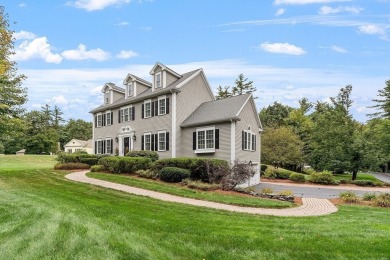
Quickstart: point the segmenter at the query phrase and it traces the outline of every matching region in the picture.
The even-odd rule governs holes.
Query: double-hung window
[[[112,121],[111,114],[112,116],[111,112],[107,112],[106,115],[106,125],[112,125]]]
[[[151,100],[147,100],[149,101],[145,101],[144,104],[144,117],[147,118],[151,117],[151,108],[152,104]]]
[[[205,129],[201,129],[197,130],[197,150],[208,150],[215,149],[215,128],[203,128]]]
[[[97,117],[97,127],[102,127],[102,116],[100,113]]]
[[[147,133],[145,134],[144,135],[144,143],[145,147],[144,150],[148,150],[148,151],[152,150],[151,143],[152,135],[151,133]]]
[[[105,140],[106,142],[106,148],[105,146],[106,150],[105,153],[107,154],[111,154],[112,149],[111,144],[112,144],[111,139],[107,139]]]
[[[158,131],[158,151],[166,151],[166,131]]]
[[[166,114],[166,98],[164,95],[163,97],[159,97],[158,102],[158,115],[162,115]]]
[[[129,108],[125,108],[124,111],[124,121],[127,122],[129,121],[130,116],[129,111],[130,113]]]
[[[108,104],[109,103],[109,99],[110,93],[108,90],[106,93],[105,91],[105,103]]]
[[[103,148],[103,141],[101,140],[99,140],[95,143],[97,143],[97,154],[102,154]]]
[[[256,138],[255,134],[254,134],[249,130],[244,130],[242,133],[243,135],[242,139],[243,143],[243,150],[250,151],[256,151]]]
[[[127,88],[127,96],[129,97],[133,96],[133,87],[132,83],[128,83]]]
[[[160,72],[156,74],[155,77],[155,88],[160,88],[161,86],[161,72]]]

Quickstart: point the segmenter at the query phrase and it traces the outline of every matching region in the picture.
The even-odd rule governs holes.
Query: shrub
[[[293,172],[285,169],[279,168],[277,168],[276,171],[276,178],[279,179],[289,179],[290,175],[295,172]]]
[[[149,158],[123,157],[118,157],[114,156],[116,157],[105,157],[100,159],[99,162],[100,165],[103,165],[103,167],[113,173],[133,173],[137,171],[138,170],[145,170],[149,168],[151,164],[151,160]]]
[[[220,184],[215,184],[207,183],[197,180],[199,181],[190,181],[187,183],[187,187],[194,189],[197,189],[207,191],[216,190],[220,188]]]
[[[224,160],[217,159],[195,158],[169,158],[167,159],[160,159],[154,163],[154,171],[158,173],[165,167],[175,167],[187,169],[190,171],[191,175],[190,174],[191,179],[197,180],[210,181],[212,178],[211,182],[219,182],[222,176],[219,176],[224,169],[228,170],[230,167],[228,162]]]
[[[190,175],[190,171],[186,169],[175,167],[166,167],[160,170],[160,179],[167,182],[179,182],[186,178],[188,178]]]
[[[276,168],[275,168],[271,166],[269,167],[265,170],[264,176],[265,178],[274,179],[277,177],[277,172]]]
[[[266,187],[262,189],[261,192],[263,194],[272,194],[273,193],[273,189],[269,187]]]
[[[384,193],[386,194],[381,194],[377,197],[375,201],[375,205],[382,207],[390,207],[390,194],[388,193]]]
[[[376,185],[376,183],[374,181],[370,180],[355,180],[351,182],[353,183],[351,184],[354,184],[360,186],[366,186],[375,187]]]
[[[263,176],[268,167],[267,165],[263,164],[261,164],[260,168],[260,172],[261,176]]]
[[[224,190],[230,190],[234,189],[237,185],[242,184],[246,181],[251,177],[252,177],[256,174],[256,170],[249,164],[245,162],[240,162],[239,160],[235,160],[229,174],[228,174],[223,177],[221,182],[223,191]]]
[[[283,190],[279,192],[279,195],[286,196],[292,196],[293,194],[293,192],[289,190]]]
[[[289,178],[291,180],[295,182],[305,182],[305,176],[304,174],[296,173],[292,173]]]
[[[87,164],[79,163],[59,163],[54,166],[54,169],[59,170],[67,170],[84,169],[89,169],[91,166]]]
[[[317,173],[316,172],[313,168],[309,167],[307,168],[305,168],[301,171],[305,174],[308,174],[309,175],[313,173]]]
[[[104,157],[107,155],[98,155],[82,153],[77,153],[69,154],[64,152],[61,152],[57,153],[57,158],[55,159],[61,163],[79,163],[83,161],[81,160],[86,160],[86,162],[89,161],[85,159],[92,159],[90,158],[97,159],[97,160],[102,157]]]
[[[153,162],[158,160],[159,158],[159,156],[157,152],[153,151],[148,151],[144,150],[142,151],[131,151],[126,154],[127,157],[145,157],[151,159]]]
[[[156,174],[153,171],[149,170],[140,170],[136,171],[136,174],[140,176],[140,177],[147,178],[156,178]]]
[[[374,193],[365,193],[363,196],[363,200],[366,201],[372,201],[376,199],[376,194]]]
[[[325,172],[318,172],[312,173],[311,172],[309,181],[314,183],[329,184],[337,184],[334,178],[334,177],[331,172],[323,171]]]
[[[83,163],[87,164],[91,166],[93,166],[97,164],[98,162],[98,158],[80,158],[80,162]]]
[[[103,165],[94,165],[92,166],[91,167],[91,172],[101,172],[105,171],[105,169]]]
[[[350,184],[354,181],[351,180],[343,179],[339,181],[341,182],[339,183],[344,184]]]
[[[359,199],[358,198],[355,193],[348,191],[344,192],[342,192],[339,194],[339,198],[344,202],[349,203],[357,203]]]

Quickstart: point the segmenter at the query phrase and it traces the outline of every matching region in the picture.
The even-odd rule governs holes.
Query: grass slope
[[[237,195],[223,194],[210,191],[205,192],[205,191],[196,190],[167,183],[133,177],[114,174],[98,173],[88,173],[87,176],[98,179],[100,179],[127,185],[170,194],[190,198],[224,203],[227,204],[256,207],[275,208],[288,208],[294,205],[291,203],[282,201],[251,197],[245,197]]]
[[[20,170],[4,169],[0,158],[0,259],[177,259],[388,259],[390,251],[390,210],[357,206],[341,206],[338,213],[323,217],[291,218],[264,216],[254,216],[169,203],[84,184],[71,182],[63,178],[66,173],[51,170],[46,168]]]

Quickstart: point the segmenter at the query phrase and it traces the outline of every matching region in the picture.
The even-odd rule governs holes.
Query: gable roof
[[[125,90],[124,89],[117,86],[113,83],[109,82],[110,83],[106,83],[102,89],[102,91],[100,92],[104,93],[106,88],[108,87],[109,88],[113,90],[121,93],[125,93]]]
[[[244,94],[228,98],[207,102],[201,104],[190,116],[185,119],[181,125],[181,127],[187,127],[207,124],[212,123],[226,122],[232,120],[239,121],[240,119],[239,115],[245,105],[249,100],[253,100],[252,94]],[[256,108],[254,113],[257,115]],[[259,126],[261,129],[261,124]]]
[[[127,83],[129,78],[130,78],[134,81],[140,82],[141,83],[147,86],[151,87],[152,85],[153,84],[141,78],[136,76],[133,74],[129,73],[125,79],[124,78],[123,84],[126,84]]]
[[[88,141],[76,139],[72,139],[72,140],[68,142],[68,143],[64,145],[64,147],[67,146],[80,146],[84,148],[92,148],[92,139],[86,140]]]
[[[90,111],[90,113],[94,113],[99,112],[133,103],[138,101],[169,93],[176,90],[177,91],[181,87],[200,73],[202,72],[202,69],[196,69],[198,70],[191,71],[183,74],[181,78],[175,81],[166,87],[160,90],[156,91],[153,92],[151,88],[148,89],[134,97],[133,97],[126,99],[124,97],[116,101],[112,104],[108,105],[102,105]]]
[[[173,75],[179,78],[183,76],[178,73],[174,71],[168,67],[164,65],[159,62],[156,62],[156,63],[151,70],[150,73],[152,76],[154,73],[154,71],[158,66],[161,67],[162,71],[166,70],[167,71]]]

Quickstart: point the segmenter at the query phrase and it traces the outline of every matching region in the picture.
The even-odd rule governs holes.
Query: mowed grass
[[[328,216],[295,218],[287,217],[255,216],[165,202],[80,183],[75,183],[64,178],[65,172],[54,171],[45,167],[15,171],[2,168],[0,160],[0,259],[388,259],[390,255],[390,210],[386,209],[357,206],[340,206],[339,212]]]
[[[56,156],[44,155],[22,155],[18,156],[14,155],[1,155],[0,158],[0,170],[19,170],[34,169],[49,168],[53,168],[53,167],[56,162],[55,160]]]
[[[287,202],[269,199],[252,197],[228,194],[224,194],[213,191],[206,191],[196,190],[176,185],[153,180],[143,179],[127,175],[126,176],[114,174],[100,173],[91,173],[93,172],[87,174],[87,176],[94,178],[123,184],[131,186],[180,196],[184,197],[197,199],[218,202],[235,205],[255,207],[276,208],[286,208],[294,206],[294,204]]]
[[[381,181],[374,176],[369,174],[362,173],[358,173],[356,179],[357,180],[370,180],[375,182],[382,183]],[[343,173],[345,174],[334,174],[335,181],[336,180],[352,180],[352,174],[348,173]]]

